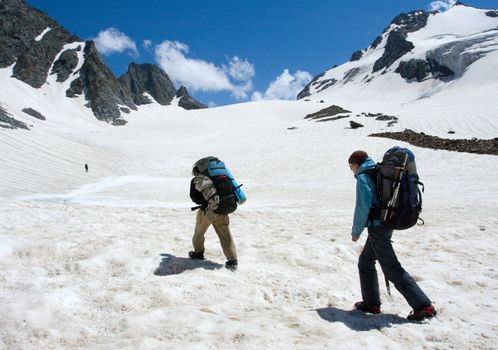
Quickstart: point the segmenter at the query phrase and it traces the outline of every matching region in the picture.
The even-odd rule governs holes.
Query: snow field
[[[392,297],[387,296],[379,270],[384,315],[366,316],[350,311],[354,302],[361,299],[356,263],[367,233],[356,244],[349,240],[354,201],[354,179],[347,165],[347,156],[356,149],[365,149],[377,160],[396,141],[365,137],[367,130],[351,130],[339,123],[314,123],[302,119],[305,115],[325,106],[311,102],[259,102],[193,112],[149,106],[143,111],[132,113],[126,127],[75,128],[75,132],[34,129],[24,138],[15,131],[1,132],[1,154],[10,164],[2,169],[0,189],[0,299],[0,346],[9,349],[155,349],[159,347],[194,349],[256,348],[323,349],[493,349],[496,341],[498,302],[496,241],[498,184],[488,177],[498,169],[495,157],[413,148],[419,172],[426,186],[423,214],[426,225],[395,233],[393,239],[400,261],[433,300],[440,316],[424,324],[407,323],[404,318],[411,309],[393,287]],[[239,270],[233,273],[224,269],[224,256],[213,228],[206,234],[206,262],[196,262],[186,259],[195,223],[188,194],[191,165],[206,154],[219,156],[243,185],[249,201],[229,217],[239,257]],[[444,113],[441,121],[433,121],[431,128],[442,128]],[[365,129],[379,128],[379,123],[370,122]],[[90,172],[84,174],[83,163],[89,162]],[[404,118],[401,123],[411,123],[413,118]],[[481,132],[496,133],[496,127]]]

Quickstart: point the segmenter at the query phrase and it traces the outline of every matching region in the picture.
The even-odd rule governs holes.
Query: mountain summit
[[[91,109],[96,118],[118,126],[126,123],[122,115],[136,109],[140,105],[153,102],[148,95],[161,105],[169,105],[178,92],[166,73],[157,66],[150,64],[139,65],[131,64],[127,73],[118,80],[104,62],[99,54],[93,41],[84,41],[69,32],[44,13],[30,6],[23,0],[0,0],[0,16],[2,25],[0,29],[0,70],[10,70],[9,77],[17,79],[36,89],[48,86],[53,89],[62,90],[63,94],[59,98],[79,99],[80,95],[84,97],[85,105]],[[184,108],[204,108],[204,105],[199,103],[186,94],[186,98],[195,102],[183,105]],[[1,104],[9,101],[0,100]],[[8,99],[6,95],[1,98]]]
[[[346,63],[328,70],[317,76],[298,94],[297,99],[309,98],[320,99],[327,98],[345,100],[353,98],[365,101],[373,100],[389,105],[400,105],[435,96],[449,89],[472,88],[476,92],[484,86],[490,84],[497,88],[494,72],[498,71],[498,11],[472,8],[459,3],[443,13],[419,11],[398,15],[383,32],[368,48],[353,53],[350,61]]]

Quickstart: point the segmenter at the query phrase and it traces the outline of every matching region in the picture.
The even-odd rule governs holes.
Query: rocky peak
[[[377,36],[370,46],[372,49],[376,49],[382,42],[385,35],[387,35],[386,45],[389,44],[388,51],[378,64],[374,72],[381,69],[389,66],[389,61],[393,58],[399,56],[402,52],[406,53],[405,50],[409,48],[410,45],[406,39],[407,34],[413,32],[420,30],[426,26],[429,16],[436,12],[427,12],[423,10],[418,10],[407,13],[403,13],[395,17],[391,22],[389,26],[384,29],[381,35]],[[351,61],[356,61],[362,58],[365,49],[354,52],[350,60]],[[400,51],[396,49],[396,45],[402,45],[404,49]]]
[[[386,43],[383,55],[375,62],[372,72],[376,72],[384,68],[387,68],[393,64],[397,60],[413,49],[414,45],[410,41],[406,40],[406,34],[399,30],[394,30],[389,33]]]
[[[207,108],[207,106],[203,104],[192,98],[189,94],[187,90],[184,86],[181,86],[178,90],[175,95],[175,97],[179,99],[178,105],[183,108],[188,110],[195,109],[200,109]]]
[[[162,105],[168,105],[178,93],[179,105],[187,109],[207,107],[188,96],[187,92],[181,89],[177,92],[167,73],[153,64],[130,64],[128,72],[118,80],[100,56],[93,41],[84,42],[67,31],[44,13],[30,6],[23,0],[0,0],[0,68],[12,67],[12,77],[20,80],[35,88],[39,88],[46,83],[49,74],[56,74],[56,81],[60,83],[71,80],[65,95],[69,98],[83,95],[88,102],[86,106],[90,108],[97,119],[121,126],[127,122],[121,117],[123,113],[129,113],[131,109],[136,110],[138,105],[152,102],[143,93],[147,93]],[[8,115],[2,115],[3,120],[10,120]]]
[[[129,93],[117,80],[110,69],[106,66],[98,52],[93,41],[88,41],[85,46],[84,53],[85,60],[80,71],[80,77],[74,81],[81,85],[85,94],[85,98],[89,101],[87,105],[91,108],[97,118],[118,125],[122,125],[124,120],[118,120],[122,114],[119,105],[125,105],[133,110],[137,108]]]
[[[0,0],[0,68],[5,68],[15,63],[13,70],[13,77],[17,78],[36,88],[44,84],[48,75],[49,70],[56,56],[62,49],[65,44],[81,40],[67,31],[44,13],[29,6],[22,0]],[[39,35],[44,32],[43,38]]]
[[[389,26],[384,30],[383,35],[388,33],[385,47],[383,55],[374,64],[372,72],[376,72],[384,68],[388,68],[397,60],[413,49],[415,45],[406,39],[408,33],[414,32],[424,28],[427,24],[428,19],[431,14],[432,13],[421,10],[403,13],[395,17]],[[377,38],[373,45],[378,46],[381,41]]]
[[[153,102],[143,93],[149,93],[160,105],[169,105],[175,94],[175,88],[166,72],[155,65],[151,64],[141,64],[131,63],[128,68],[127,72],[119,78],[119,82],[127,89],[129,90],[134,102],[138,105],[146,104]]]
[[[498,17],[498,9],[477,10],[457,2],[459,8],[453,10],[456,17],[452,17],[452,9],[445,14],[437,12],[415,11],[398,15],[391,22],[367,49],[354,52],[350,60],[336,70],[330,69],[315,77],[298,95],[299,99],[328,90],[332,91],[339,88],[347,90],[350,82],[364,85],[366,91],[368,86],[373,86],[386,81],[385,75],[398,74],[414,87],[418,85],[413,83],[421,82],[429,79],[433,80],[431,87],[420,86],[424,92],[415,92],[421,96],[430,96],[438,91],[433,86],[443,89],[447,82],[458,79],[464,75],[470,65],[497,50],[495,43],[498,37],[497,24],[489,19]],[[461,35],[458,26],[465,28],[467,24],[461,20],[462,16],[476,23],[482,18],[481,32],[470,35]],[[419,41],[422,36],[431,34],[441,40],[429,43]],[[453,18],[455,22],[446,29],[440,24]],[[426,27],[428,31],[420,36],[409,34],[418,31]],[[434,27],[432,21],[428,20],[434,16]],[[371,57],[377,57],[373,63]]]
[[[396,29],[406,34],[417,31],[423,28],[427,25],[427,21],[432,12],[427,12],[423,10],[414,11],[407,13],[403,13],[397,16],[392,20],[391,25],[395,25]]]

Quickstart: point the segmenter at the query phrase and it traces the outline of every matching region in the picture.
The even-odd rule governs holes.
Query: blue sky
[[[367,47],[398,14],[420,9],[428,10],[437,8],[443,12],[453,0],[428,1],[416,0],[264,0],[212,0],[184,1],[174,0],[92,0],[78,1],[56,0],[26,0],[29,4],[45,12],[72,33],[82,38],[95,40],[103,58],[117,76],[125,73],[129,62],[157,64],[169,74],[176,86],[185,85],[194,98],[211,105],[222,105],[258,99],[295,99],[296,95],[311,78],[336,64],[341,64],[349,60],[354,51]],[[469,6],[488,8],[498,8],[497,0],[469,0],[463,2]]]

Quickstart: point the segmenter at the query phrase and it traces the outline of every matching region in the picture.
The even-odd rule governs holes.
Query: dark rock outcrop
[[[374,63],[373,72],[376,72],[382,69],[391,66],[394,62],[413,49],[414,45],[406,39],[408,33],[414,32],[424,28],[427,24],[428,19],[431,14],[432,13],[420,10],[401,14],[394,18],[390,25],[384,30],[384,34],[391,30],[388,35],[384,52],[381,58]],[[394,25],[395,29],[390,30]]]
[[[408,61],[401,61],[398,67],[395,72],[400,74],[402,78],[408,81],[414,80],[414,79],[420,82],[425,79],[430,72],[430,67],[429,63],[425,60],[417,59],[412,59]]]
[[[372,49],[376,49],[382,42],[384,33],[385,34],[390,30],[394,24],[397,28],[392,31],[397,31],[404,34],[402,38],[406,38],[406,33],[414,32],[426,26],[429,15],[436,12],[428,12],[421,10],[413,11],[409,13],[403,13],[395,17],[392,21],[389,26],[385,28],[381,35],[377,36],[370,46]]]
[[[451,77],[455,74],[452,70],[445,66],[437,62],[433,59],[429,58],[425,60],[417,59],[412,59],[408,61],[401,61],[398,67],[395,72],[400,74],[405,80],[410,81],[415,80],[420,82],[431,76],[434,78],[440,78]]]
[[[84,51],[85,61],[80,70],[81,83],[85,94],[85,98],[89,101],[87,105],[91,108],[97,119],[109,122],[115,125],[121,125],[124,123],[119,119],[121,115],[119,105],[126,106],[136,111],[136,106],[128,91],[121,85],[110,70],[105,64],[98,53],[93,41],[87,41]]]
[[[148,92],[160,105],[169,105],[174,96],[175,96],[176,90],[172,82],[166,72],[155,65],[151,64],[139,64],[131,63],[128,68],[128,71],[118,79],[121,84],[129,90],[135,104],[140,105],[151,103],[150,99],[143,95]]]
[[[331,79],[326,79],[319,82],[316,82],[314,85],[316,89],[317,92],[319,92],[324,90],[334,85],[339,81],[331,77]]]
[[[84,85],[83,81],[80,76],[71,82],[70,86],[66,92],[66,96],[71,98],[76,97],[82,94],[83,92]]]
[[[81,46],[78,46],[78,49],[70,49],[63,51],[59,58],[55,61],[50,74],[56,74],[57,76],[56,82],[63,82],[67,80],[77,66],[78,62],[77,52],[81,50]]]
[[[383,39],[382,36],[377,36],[374,40],[371,45],[372,48],[375,49],[380,45]]]
[[[490,140],[472,139],[445,139],[435,136],[426,135],[422,133],[417,133],[410,130],[406,130],[403,132],[388,132],[371,134],[370,136],[387,138],[410,143],[415,146],[433,149],[440,149],[444,150],[462,152],[494,155],[498,155],[498,137]]]
[[[188,94],[187,89],[183,86],[181,86],[178,90],[175,95],[175,97],[180,99],[179,100],[178,105],[186,110],[199,109],[207,108],[207,106],[199,102],[194,99]]]
[[[23,108],[22,111],[27,114],[38,119],[42,120],[46,120],[45,116],[44,116],[39,112],[32,108]]]
[[[349,115],[339,115],[339,116],[327,118],[319,119],[315,121],[317,122],[327,122],[334,121],[347,118],[351,116]]]
[[[363,56],[363,50],[357,50],[359,51],[355,51],[352,55],[352,56],[350,60],[352,63],[352,61],[356,61],[360,60]]]
[[[351,112],[341,107],[336,105],[332,105],[332,106],[327,107],[318,111],[317,112],[306,115],[304,119],[316,120],[328,117],[332,117],[338,114],[347,113],[351,113]]]
[[[356,129],[362,127],[364,127],[364,125],[360,123],[353,121],[348,122],[350,123],[351,130],[352,129]]]
[[[361,72],[361,69],[358,67],[354,67],[356,68],[353,68],[344,73],[344,76],[342,81],[344,85],[350,81]]]
[[[373,68],[372,72],[376,72],[384,68],[387,68],[393,64],[397,60],[413,49],[414,45],[410,41],[406,40],[406,34],[398,30],[395,30],[390,33],[388,37],[383,55],[375,62]]]
[[[488,11],[484,14],[486,14],[486,16],[494,18],[498,17],[498,10],[492,10]]]
[[[18,129],[18,128],[22,129],[29,130],[28,126],[24,123],[12,117],[10,113],[9,113],[0,106],[0,126],[1,128],[14,129]]]
[[[427,12],[422,10],[418,10],[407,13],[403,13],[397,16],[392,20],[391,24],[398,26],[398,30],[406,34],[417,31],[425,27],[427,24],[428,19],[430,15],[436,12]]]
[[[310,87],[315,83],[321,78],[325,75],[325,72],[322,73],[314,77],[304,88],[297,96],[297,98],[298,100],[309,96],[311,95],[310,91]]]
[[[2,0],[0,4],[0,69],[15,64],[13,71],[13,77],[17,78],[36,88],[44,84],[53,61],[65,44],[81,40],[67,31],[44,13],[29,6],[22,0]],[[51,28],[40,40],[35,40],[46,28]]]

